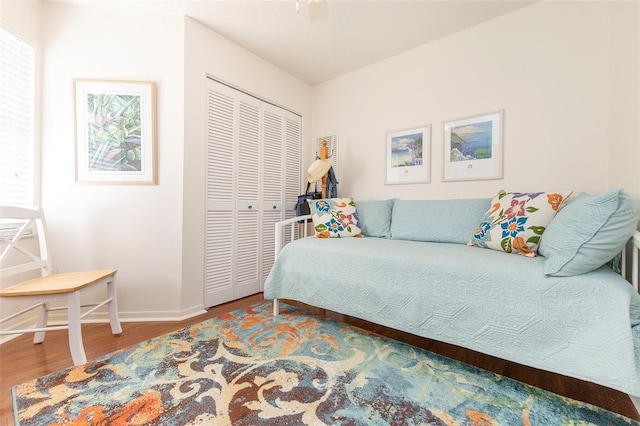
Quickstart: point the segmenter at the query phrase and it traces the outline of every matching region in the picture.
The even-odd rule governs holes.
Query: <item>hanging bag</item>
[[[309,182],[305,193],[298,196],[297,201],[295,208],[296,212],[296,216],[302,216],[310,214],[310,208],[307,200],[313,200],[322,198],[322,193],[317,191],[309,192],[311,186],[311,182]],[[298,222],[302,224],[302,221]]]

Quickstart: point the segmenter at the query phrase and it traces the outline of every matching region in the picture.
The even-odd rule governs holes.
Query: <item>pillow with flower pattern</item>
[[[314,238],[362,237],[362,233],[360,228],[355,204],[352,198],[334,198],[330,199],[308,200],[315,232]]]
[[[540,192],[536,193],[524,193],[500,191],[493,199],[490,207],[484,218],[473,235],[469,245],[479,246],[509,253],[519,253],[528,257],[536,257],[541,237],[548,224],[552,220],[567,198],[571,195],[572,191],[557,193]]]

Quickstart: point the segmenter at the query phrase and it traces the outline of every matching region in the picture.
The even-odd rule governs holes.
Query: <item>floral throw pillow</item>
[[[519,253],[528,257],[536,257],[541,237],[548,224],[552,220],[567,198],[571,195],[572,191],[561,193],[548,193],[544,192],[532,193],[524,193],[500,191],[491,203],[491,207],[478,227],[469,243],[471,245],[488,248],[509,253]]]
[[[315,238],[362,237],[362,233],[360,228],[355,204],[352,198],[335,198],[331,199],[309,200],[308,201],[315,231]]]

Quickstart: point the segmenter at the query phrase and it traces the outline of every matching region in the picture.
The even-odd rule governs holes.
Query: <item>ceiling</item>
[[[65,2],[91,7],[100,7],[186,15],[198,21],[218,33],[303,81],[315,85],[440,38],[508,13],[534,2],[524,0],[415,0],[411,1],[399,0],[324,0],[318,3],[299,0],[297,13],[295,0],[67,0]]]

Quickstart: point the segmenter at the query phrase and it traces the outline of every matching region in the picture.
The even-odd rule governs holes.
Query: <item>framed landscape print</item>
[[[385,184],[397,184],[426,183],[430,182],[430,163],[431,141],[431,130],[429,125],[414,129],[391,132],[387,134],[386,149],[386,177]]]
[[[503,126],[503,110],[491,113],[474,116],[446,122],[444,126],[444,172],[443,181],[454,181],[496,179],[502,178]]]
[[[82,183],[125,184],[157,184],[157,153],[155,127],[156,91],[154,82],[79,80],[74,80],[75,123],[76,141],[76,181]]]

